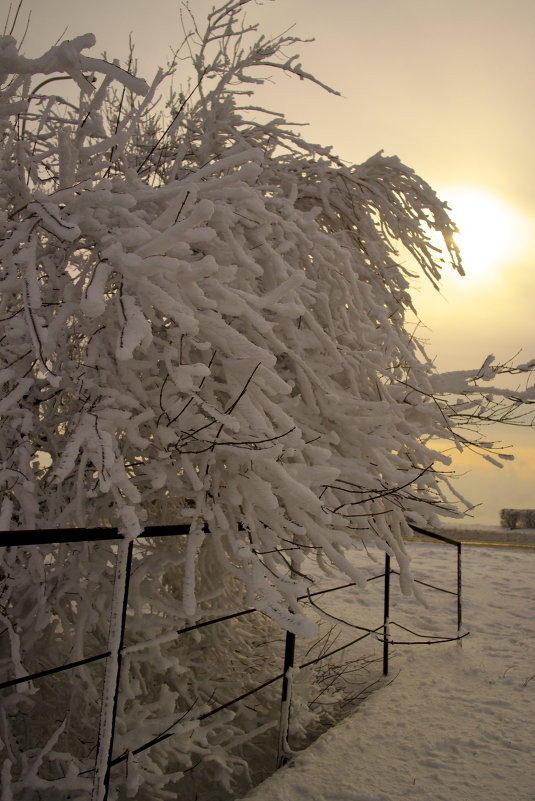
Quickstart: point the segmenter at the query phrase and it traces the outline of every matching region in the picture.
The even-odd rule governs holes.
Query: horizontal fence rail
[[[124,536],[120,532],[118,528],[110,527],[102,527],[100,528],[75,528],[53,529],[19,530],[0,532],[0,547],[22,547],[38,545],[78,542],[86,542],[124,540]],[[136,539],[159,537],[184,536],[190,533],[190,524],[177,524],[172,525],[146,526]]]
[[[148,640],[125,647],[124,641],[133,540],[125,540],[117,528],[19,530],[0,533],[0,547],[33,547],[41,545],[83,542],[116,541],[124,543],[118,548],[114,592],[120,599],[121,614],[110,628],[109,650],[69,663],[4,681],[0,685],[3,690],[103,660],[106,664],[104,691],[108,697],[102,707],[95,767],[88,772],[94,774],[92,801],[107,801],[112,768],[177,734],[171,730],[186,718],[202,721],[234,705],[278,681],[282,681],[278,765],[282,765],[289,758],[288,739],[292,686],[292,670],[295,666],[296,636],[290,632],[286,633],[283,671],[239,695],[200,714],[189,717],[190,709],[159,735],[113,758],[113,745],[115,731],[122,655],[150,647],[168,635],[159,635],[155,641]],[[346,649],[370,636],[375,637],[383,646],[383,676],[389,675],[389,646],[396,645],[436,644],[462,640],[468,633],[461,634],[462,617],[461,572],[461,542],[416,526],[412,526],[414,531],[425,536],[457,547],[457,587],[455,591],[415,579],[416,583],[457,597],[457,636],[450,637],[417,633],[390,619],[390,575],[399,573],[391,568],[391,554],[386,553],[383,573],[367,578],[368,582],[384,579],[384,609],[383,622],[375,628],[370,628],[337,618],[317,607],[324,616],[362,632],[359,636],[340,646],[298,665],[299,670],[311,666]],[[257,612],[255,608],[248,608],[168,632],[176,637],[192,631]],[[146,527],[137,539],[188,535],[190,528],[187,524]],[[313,598],[354,587],[355,581],[303,594],[297,599],[315,606]],[[413,640],[394,640],[390,634],[393,626],[419,639]]]

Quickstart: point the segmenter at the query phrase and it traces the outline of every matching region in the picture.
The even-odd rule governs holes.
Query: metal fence
[[[118,541],[113,590],[112,608],[121,612],[111,617],[107,650],[82,659],[20,677],[0,682],[1,691],[15,686],[106,659],[106,664],[91,801],[107,801],[113,767],[175,735],[173,731],[166,731],[131,751],[113,756],[121,667],[123,651],[134,540],[125,540],[115,528],[101,528],[83,529],[71,529],[0,532],[0,547],[17,547],[30,548],[37,545],[80,542]],[[318,657],[296,665],[296,634],[287,631],[282,671],[242,694],[197,716],[197,720],[201,721],[212,716],[275,683],[281,681],[280,715],[277,766],[284,764],[289,759],[288,737],[291,707],[293,667],[306,668],[332,656],[369,637],[374,637],[382,643],[382,672],[387,677],[389,670],[389,650],[392,645],[438,644],[462,639],[468,633],[461,633],[462,617],[462,543],[418,527],[412,527],[416,533],[455,546],[457,551],[457,585],[455,590],[439,587],[416,579],[417,583],[432,589],[455,596],[457,600],[457,634],[450,638],[421,635],[392,620],[391,612],[390,576],[397,573],[391,566],[391,556],[386,552],[383,573],[369,577],[368,581],[384,580],[384,610],[382,623],[373,629],[347,621],[342,621],[359,632],[358,636],[341,646],[323,653]],[[189,525],[147,526],[139,538],[186,536],[189,532]],[[256,612],[253,607],[197,623],[175,631],[176,636]],[[314,604],[314,598],[356,586],[353,582],[304,594],[298,600]],[[396,640],[391,633],[396,628],[412,635],[415,639]]]

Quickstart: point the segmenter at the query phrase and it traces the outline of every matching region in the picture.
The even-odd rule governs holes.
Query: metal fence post
[[[295,645],[295,634],[287,630],[286,634],[283,681],[282,686],[280,719],[277,764],[278,769],[288,761],[290,754],[288,743],[292,683],[291,672],[294,665]]]
[[[461,633],[462,623],[462,545],[460,541],[457,545],[457,629],[458,637]],[[462,647],[462,641],[460,638],[457,643]]]
[[[388,676],[389,643],[388,644],[389,632],[390,595],[390,556],[387,552],[385,555],[384,592],[384,614],[383,637],[383,675]]]
[[[106,801],[108,794],[119,690],[122,648],[123,648],[133,547],[133,539],[122,541],[118,547],[114,584],[111,602],[109,638],[109,655],[105,672],[94,779],[91,801]]]

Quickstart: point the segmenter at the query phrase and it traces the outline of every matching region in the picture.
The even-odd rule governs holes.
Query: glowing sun
[[[455,236],[455,240],[460,249],[464,269],[468,280],[481,282],[494,279],[503,267],[515,259],[523,249],[524,241],[524,226],[522,217],[500,197],[485,189],[474,187],[455,186],[442,188],[441,195],[451,208],[451,217],[460,231]]]

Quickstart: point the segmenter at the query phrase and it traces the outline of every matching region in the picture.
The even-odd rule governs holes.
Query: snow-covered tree
[[[463,423],[512,416],[531,397],[485,386],[499,371],[490,358],[473,371],[440,376],[407,323],[412,269],[420,269],[436,286],[444,263],[433,237],[441,236],[452,268],[462,270],[446,204],[401,160],[378,153],[361,165],[347,165],[326,148],[305,141],[285,120],[253,105],[248,95],[269,68],[314,81],[294,58],[281,55],[299,40],[285,34],[270,41],[239,20],[247,0],[231,0],[210,14],[204,34],[195,25],[185,38],[194,72],[187,90],[171,93],[165,106],[159,98],[168,72],[149,85],[116,64],[84,55],[95,42],[90,34],[66,41],[34,60],[22,56],[12,35],[0,38],[0,221],[1,529],[118,526],[127,540],[137,537],[148,522],[190,522],[190,534],[183,545],[148,542],[136,591],[130,645],[201,618],[209,610],[251,605],[285,628],[307,636],[315,629],[298,602],[312,580],[301,571],[303,554],[315,549],[321,564],[331,565],[357,582],[362,579],[345,555],[361,539],[375,543],[397,556],[405,589],[411,589],[403,538],[410,523],[431,524],[438,514],[461,514],[447,472],[450,460],[434,443],[438,438],[473,447]],[[110,546],[73,555],[69,548],[49,546],[37,554],[16,549],[7,555],[3,569],[7,651],[23,671],[58,659],[63,641],[79,659],[106,641],[105,607],[110,597],[96,588],[110,582]],[[128,720],[140,729],[138,700],[145,694],[146,738],[162,729],[161,701],[148,677],[156,659],[158,676],[178,660],[176,648],[163,640],[149,656],[139,648],[123,676],[121,749],[133,748]],[[164,701],[174,714],[210,692],[191,653]],[[163,774],[184,769],[209,743],[191,735],[193,745],[181,761],[171,749],[158,762],[145,762],[148,798],[157,798]],[[78,695],[67,700],[93,708],[98,702],[97,679],[86,671]],[[64,779],[46,775],[59,789],[82,791],[89,782],[71,764]],[[81,765],[92,765],[80,727],[74,755]],[[65,707],[65,719],[49,736],[48,753],[72,722]],[[31,597],[37,611],[29,628],[16,628]],[[28,767],[37,785],[42,756]],[[67,593],[91,588],[72,605]],[[183,606],[170,612],[169,600],[179,595]],[[11,698],[12,709],[27,701],[20,694]]]

